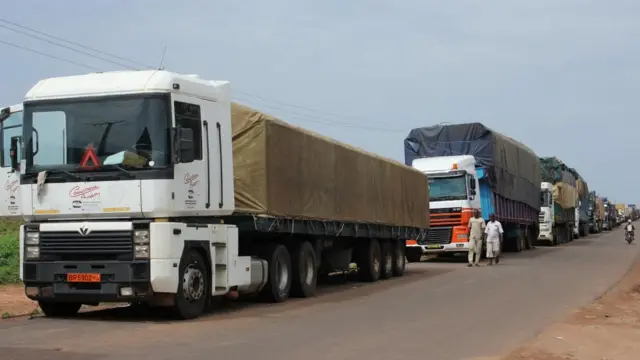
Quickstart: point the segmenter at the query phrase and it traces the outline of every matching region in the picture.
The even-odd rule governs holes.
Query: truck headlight
[[[26,246],[25,249],[25,258],[27,259],[36,260],[34,259],[39,259],[40,251],[39,247],[37,246]]]
[[[135,245],[135,257],[138,259],[145,259],[149,258],[149,245]]]
[[[26,232],[25,237],[25,245],[39,245],[39,232]]]
[[[134,230],[133,238],[134,244],[134,252],[135,258],[140,259],[148,259],[150,254],[149,253],[149,229],[141,229],[139,230]]]
[[[133,239],[135,244],[148,244],[149,242],[149,231],[147,230],[135,230],[134,233]]]

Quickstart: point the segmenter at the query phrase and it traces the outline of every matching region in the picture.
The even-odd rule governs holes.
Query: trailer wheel
[[[358,261],[358,271],[360,279],[367,282],[374,282],[379,280],[381,272],[382,254],[380,243],[375,239],[370,239],[358,249],[359,256]]]
[[[260,257],[268,261],[269,270],[267,283],[259,295],[263,300],[276,303],[283,302],[288,299],[292,283],[291,274],[291,258],[289,253],[285,246],[273,243],[269,243],[261,249]]]
[[[393,266],[394,260],[394,252],[392,246],[392,242],[386,241],[381,244],[381,262],[380,279],[388,279],[392,277],[394,268]]]
[[[401,241],[394,241],[393,244],[394,255],[393,264],[393,275],[399,277],[404,275],[406,268],[406,263],[405,252],[406,254],[404,243]]]
[[[291,246],[291,261],[293,270],[292,273],[293,277],[291,285],[291,296],[306,298],[314,296],[315,294],[317,282],[317,271],[315,251],[309,242],[306,241],[302,242],[294,242]]]
[[[69,302],[56,302],[42,301],[38,301],[39,306],[43,313],[48,317],[68,317],[76,315],[80,309],[82,305],[81,303]]]
[[[204,259],[196,250],[190,249],[182,257],[179,268],[180,280],[177,293],[175,295],[175,304],[173,309],[176,316],[182,319],[194,319],[201,315],[204,311],[211,292],[209,289],[211,277]]]

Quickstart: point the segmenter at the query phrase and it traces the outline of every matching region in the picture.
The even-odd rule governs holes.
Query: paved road
[[[370,285],[352,283],[325,288],[320,297],[275,305],[235,304],[196,321],[177,323],[148,318],[135,318],[128,309],[95,312],[72,320],[39,318],[0,321],[0,352],[2,359],[139,359],[143,356],[156,359],[250,359],[258,356],[270,359],[352,359],[356,360],[399,359],[494,359],[516,347],[574,308],[588,304],[623,276],[635,259],[640,247],[624,243],[621,229],[611,233],[582,239],[554,248],[540,248],[520,254],[508,254],[498,267],[465,268],[463,263],[431,262],[411,265],[407,277]]]

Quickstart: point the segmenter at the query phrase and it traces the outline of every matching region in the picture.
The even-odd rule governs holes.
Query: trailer
[[[587,212],[589,220],[589,232],[593,234],[600,233],[602,230],[602,224],[604,217],[604,206],[602,200],[597,196],[595,191],[591,191],[589,194],[588,205],[588,212]]]
[[[579,220],[577,208],[578,201],[577,180],[574,174],[562,161],[555,157],[542,157],[540,161],[542,178],[542,182],[540,186],[541,194],[540,231],[538,238],[538,242],[544,244],[554,245],[570,242],[573,238],[573,231],[574,227]]]
[[[269,302],[282,302],[291,297],[314,297],[318,276],[351,269],[355,263],[360,280],[371,282],[405,274],[405,240],[426,238],[429,225],[428,180],[423,174],[400,163],[362,151],[292,125],[232,101],[229,82],[203,80],[196,76],[156,70],[98,73],[41,80],[25,95],[23,135],[25,142],[23,166],[18,170],[15,145],[12,163],[19,172],[23,215],[26,222],[20,229],[21,275],[27,297],[37,301],[47,316],[71,316],[83,305],[105,302],[130,302],[171,309],[180,319],[198,318],[213,297],[224,296],[255,295]]]
[[[410,262],[419,261],[423,254],[445,254],[469,252],[468,223],[475,209],[479,210],[486,221],[492,213],[501,222],[505,231],[504,250],[520,251],[530,248],[537,237],[539,204],[538,191],[540,179],[538,159],[534,152],[524,145],[479,123],[443,125],[412,129],[405,140],[405,164],[412,166],[429,177],[430,207],[431,211],[429,235],[422,241],[411,241],[407,247],[407,257]]]
[[[578,197],[576,211],[576,221],[573,228],[574,234],[574,238],[585,237],[589,235],[589,217],[588,213],[589,205],[589,189],[588,184],[576,170],[570,167],[569,170],[573,174],[576,179],[576,188]]]

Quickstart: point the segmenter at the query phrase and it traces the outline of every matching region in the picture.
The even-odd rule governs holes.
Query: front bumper
[[[455,242],[457,243],[441,244],[427,244],[421,245],[419,244],[407,245],[406,249],[407,253],[413,253],[423,255],[431,254],[448,253],[463,253],[469,251],[469,242]]]
[[[94,262],[23,262],[23,280],[27,297],[33,300],[62,301],[75,301],[85,303],[114,302],[127,302],[143,300],[151,296],[150,275],[150,261]],[[100,282],[67,282],[68,273],[91,274],[100,274]]]

